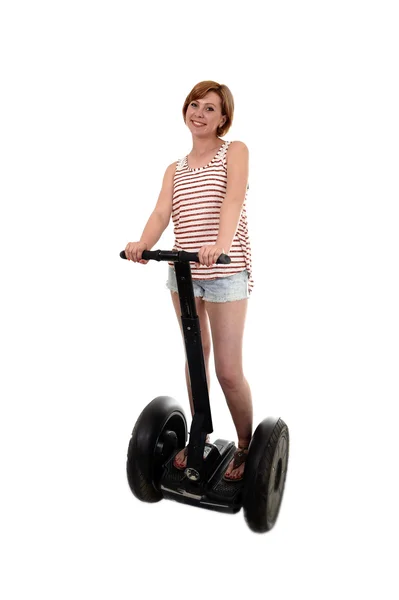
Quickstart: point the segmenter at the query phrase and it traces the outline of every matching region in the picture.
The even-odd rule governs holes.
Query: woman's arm
[[[176,167],[176,162],[170,165],[166,170],[163,180],[163,184],[155,207],[141,235],[140,241],[146,243],[148,251],[157,243],[169,223],[172,211],[173,187],[174,175]]]
[[[247,146],[242,142],[237,141],[232,143],[229,148],[227,154],[227,185],[226,194],[221,207],[219,230],[217,240],[215,245],[224,249],[227,255],[230,251],[232,242],[237,229],[246,192],[248,182],[249,162],[249,152]]]

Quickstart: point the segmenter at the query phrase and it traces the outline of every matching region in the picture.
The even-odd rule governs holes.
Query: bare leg
[[[238,442],[238,449],[243,450],[248,448],[252,437],[253,411],[251,391],[248,383],[243,375],[241,380],[237,380],[235,387],[221,383],[222,388],[237,432]],[[243,463],[235,469],[233,467],[233,461],[231,461],[227,470],[226,475],[233,479],[242,477],[245,465]]]
[[[215,367],[217,376],[225,396],[237,433],[238,447],[243,450],[248,448],[252,435],[253,412],[251,391],[248,383],[243,374],[242,359],[242,349],[244,328],[248,299],[222,303],[206,302],[206,309],[210,320],[215,360]],[[225,474],[232,479],[241,478],[244,470],[244,463],[234,469],[232,460]]]
[[[221,384],[237,433],[238,443],[241,448],[248,447],[252,434],[253,411],[251,390],[247,381],[244,376],[237,382],[235,387],[231,387],[225,384]]]

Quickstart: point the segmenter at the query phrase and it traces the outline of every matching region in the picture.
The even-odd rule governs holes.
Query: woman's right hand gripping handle
[[[138,262],[141,264],[147,264],[149,260],[142,260],[142,252],[147,249],[147,244],[144,242],[138,241],[140,242],[129,242],[125,249],[126,259],[131,260],[134,262]]]

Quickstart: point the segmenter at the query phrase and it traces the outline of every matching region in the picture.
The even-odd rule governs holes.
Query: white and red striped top
[[[174,180],[172,215],[175,236],[174,249],[196,252],[204,245],[216,244],[219,226],[221,206],[226,193],[227,183],[227,176],[226,153],[231,142],[226,141],[209,164],[203,167],[193,169],[188,166],[187,156],[177,162]],[[192,280],[204,279],[211,280],[236,274],[246,269],[249,275],[247,291],[251,292],[254,286],[252,274],[251,251],[247,222],[246,206],[247,192],[244,201],[238,225],[229,253],[231,260],[229,265],[217,265],[210,267],[202,265],[198,268],[191,262]],[[174,267],[171,261],[170,266]]]

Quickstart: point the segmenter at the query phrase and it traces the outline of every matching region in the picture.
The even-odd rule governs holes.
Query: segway
[[[270,417],[263,420],[257,427],[251,440],[246,461],[243,479],[238,481],[226,481],[223,476],[236,450],[235,444],[231,441],[219,439],[212,443],[206,441],[207,435],[212,433],[213,429],[199,322],[194,298],[190,262],[199,262],[198,253],[190,253],[183,251],[144,251],[142,255],[143,260],[169,261],[174,263],[178,288],[185,345],[193,398],[194,414],[191,425],[186,470],[179,470],[173,464],[174,456],[185,447],[188,435],[186,418],[182,409],[174,399],[168,396],[155,397],[142,411],[133,429],[127,452],[127,477],[130,488],[136,498],[145,502],[157,502],[164,498],[199,507],[234,514],[243,509],[245,519],[252,532],[263,533],[271,530],[277,520],[282,500],[286,479],[289,451],[289,434],[288,427],[281,418]],[[229,264],[232,260],[222,253],[216,263]],[[124,250],[119,255],[126,258]]]

